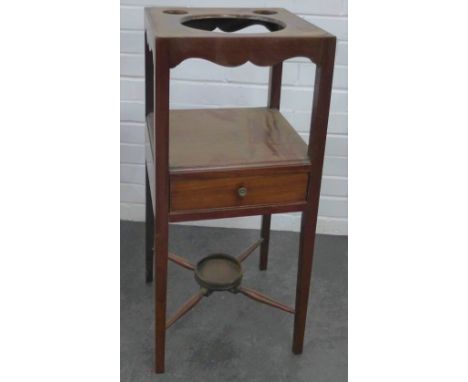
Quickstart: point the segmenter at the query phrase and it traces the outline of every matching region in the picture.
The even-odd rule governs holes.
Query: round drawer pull
[[[247,188],[245,187],[240,187],[238,190],[238,195],[243,198],[244,197],[246,196],[247,192]]]

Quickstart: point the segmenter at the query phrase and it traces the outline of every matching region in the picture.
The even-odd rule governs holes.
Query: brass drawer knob
[[[241,187],[238,189],[238,193],[239,197],[243,197],[242,198],[246,196],[247,192],[247,188],[245,187]]]

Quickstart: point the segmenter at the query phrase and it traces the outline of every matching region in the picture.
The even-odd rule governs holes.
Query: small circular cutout
[[[169,10],[166,10],[162,12],[164,13],[174,15],[180,15],[187,14],[188,12],[183,10],[173,9]]]
[[[258,10],[254,10],[253,13],[263,15],[272,15],[277,14],[277,12],[272,10],[262,9]]]

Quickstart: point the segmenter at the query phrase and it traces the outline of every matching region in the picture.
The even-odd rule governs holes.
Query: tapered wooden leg
[[[295,314],[294,324],[293,345],[293,353],[298,354],[302,353],[303,347],[309,295],[311,274],[312,272],[313,254],[315,238],[315,233],[316,219],[310,211],[304,211],[302,217],[298,269],[296,293]]]
[[[267,105],[270,108],[279,110],[280,108],[282,73],[283,63],[281,62],[270,67]],[[259,270],[267,270],[268,257],[269,241],[270,233],[271,215],[263,215],[262,220],[261,235],[263,239],[260,250],[260,255]]]
[[[155,40],[155,58],[154,77],[158,79],[155,83],[154,96],[155,103],[154,110],[155,158],[155,180],[156,186],[155,199],[156,203],[155,224],[155,270],[156,274],[155,289],[155,311],[156,315],[155,326],[155,373],[163,373],[165,362],[166,309],[167,281],[168,253],[169,215],[169,91],[169,80],[170,76],[168,44],[167,39]]]
[[[296,296],[293,344],[292,350],[296,354],[302,353],[303,348],[310,284],[312,269],[317,218],[320,195],[320,189],[327,131],[328,117],[331,95],[336,39],[332,38],[323,43],[323,53],[320,60],[316,64],[316,70],[312,108],[311,128],[309,138],[308,153],[312,164],[312,168],[309,179],[309,191],[308,204],[302,215]]]
[[[146,233],[145,248],[145,254],[146,276],[146,282],[153,282],[153,270],[154,252],[153,248],[154,242],[154,218],[152,205],[151,194],[148,175],[146,167],[145,172],[145,188],[146,210],[146,216],[145,229]]]
[[[165,221],[156,222],[155,246],[156,250],[155,257],[155,271],[156,275],[155,286],[155,311],[156,315],[155,326],[155,369],[156,373],[164,373],[165,355],[166,316],[167,279],[168,257],[168,223],[166,219]]]
[[[270,231],[271,219],[271,215],[263,215],[262,217],[261,236],[263,240],[261,244],[260,251],[260,255],[259,270],[267,270],[268,256],[269,245]]]

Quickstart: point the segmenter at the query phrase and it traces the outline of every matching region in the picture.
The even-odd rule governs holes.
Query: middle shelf
[[[169,121],[169,143],[170,211],[171,221],[235,216],[250,212],[256,214],[302,210],[307,201],[309,172],[311,166],[306,144],[278,110],[265,108],[242,108],[240,109],[215,109],[171,110]],[[147,120],[147,162],[150,184],[154,184],[154,142],[153,114],[149,114]],[[148,163],[148,156],[153,160]]]
[[[301,166],[310,164],[305,143],[294,129],[278,110],[265,108],[235,108],[233,109],[209,109],[175,110],[170,111],[169,131],[170,173],[178,173],[218,169],[272,166]],[[147,119],[149,134],[153,145],[153,113]]]

